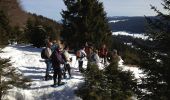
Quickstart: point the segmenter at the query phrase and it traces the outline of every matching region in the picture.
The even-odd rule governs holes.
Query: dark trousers
[[[83,61],[79,60],[78,63],[79,63],[78,68],[79,66],[79,71],[82,72],[83,72],[83,66],[82,68],[83,64]]]
[[[71,79],[71,69],[70,64],[65,64],[64,67],[65,70],[64,77],[66,77],[66,71],[68,71],[69,76]]]
[[[53,75],[54,85],[56,85],[56,79],[58,75],[58,86],[61,82],[62,72],[60,65],[56,66],[53,67],[54,73]]]

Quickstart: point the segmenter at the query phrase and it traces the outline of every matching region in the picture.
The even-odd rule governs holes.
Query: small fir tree
[[[22,74],[21,74],[15,70],[15,68],[11,66],[12,65],[8,62],[11,60],[7,59],[1,59],[0,57],[0,99],[4,98],[3,97],[7,92],[7,90],[13,88],[13,86],[19,87],[21,88],[25,88],[29,86],[30,85],[26,83],[31,81],[30,80],[26,78],[23,77]]]
[[[118,68],[118,62],[119,61],[115,60],[111,62],[111,64],[104,69],[102,70],[98,68],[98,66],[92,63],[88,63],[87,68],[85,72],[85,83],[79,89],[77,93],[83,100],[122,100],[127,99],[125,100],[130,100],[133,95],[135,95],[135,93],[137,90],[137,82],[131,72],[122,71],[122,70]]]

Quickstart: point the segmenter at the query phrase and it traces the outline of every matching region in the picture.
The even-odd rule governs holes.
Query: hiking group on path
[[[65,80],[67,77],[67,75],[69,79],[73,78],[71,72],[71,67],[72,59],[69,52],[70,50],[69,46],[65,44],[61,43],[61,41],[52,40],[54,41],[47,40],[46,43],[46,48],[44,48],[41,52],[41,58],[44,59],[45,59],[46,69],[45,78],[46,82],[48,80],[53,79],[54,83],[50,86],[54,87],[59,86],[65,84],[65,83],[61,81],[63,77]],[[108,52],[108,49],[107,49],[105,44],[103,44],[99,50],[94,48],[93,45],[89,45],[87,42],[86,44],[76,51],[76,59],[78,62],[78,68],[81,73],[85,72],[85,70],[83,67],[83,63],[85,59],[85,57],[88,61],[88,63],[95,64],[99,67],[102,62],[105,67],[107,64],[108,61],[109,63],[115,60],[119,59],[119,57],[116,50],[115,49],[110,52]],[[50,76],[49,72],[53,69],[53,76]],[[68,75],[65,74],[68,73]]]

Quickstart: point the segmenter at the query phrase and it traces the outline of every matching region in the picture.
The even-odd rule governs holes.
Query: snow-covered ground
[[[17,45],[15,46],[8,46],[3,49],[4,53],[0,53],[0,57],[5,58],[10,58],[11,60],[12,65],[22,73],[23,73],[24,76],[28,77],[32,80],[31,85],[29,89],[24,89],[15,88],[11,89],[6,97],[7,99],[12,100],[82,100],[74,94],[74,90],[78,88],[78,86],[82,84],[84,81],[83,75],[82,74],[78,72],[78,66],[77,68],[78,61],[77,63],[76,58],[73,54],[72,57],[73,61],[71,65],[72,67],[72,74],[73,78],[71,79],[63,79],[64,82],[67,82],[67,84],[62,86],[56,87],[54,87],[56,88],[49,86],[53,84],[53,82],[52,80],[46,81],[44,81],[45,71],[46,67],[40,56],[40,53],[42,49],[38,48],[35,48],[31,46],[21,45]],[[125,70],[129,70],[134,72],[136,78],[142,77],[144,75],[140,74],[142,71],[135,67],[131,67],[125,66],[124,67],[123,62],[122,59],[119,63],[119,66]],[[85,68],[87,64],[87,61],[86,61],[83,66]]]
[[[45,71],[46,67],[44,62],[42,62],[42,60],[40,56],[41,49],[32,47],[30,46],[7,46],[7,47],[3,49],[4,53],[2,53],[1,52],[0,57],[5,58],[10,58],[13,66],[23,73],[24,76],[28,77],[32,80],[30,89],[26,89],[24,90],[16,88],[12,89],[9,91],[9,95],[6,97],[10,100],[77,100],[81,99],[74,94],[74,90],[78,88],[76,87],[83,82],[83,78],[82,74],[79,73],[77,67],[77,62],[75,65],[76,60],[74,55],[73,57],[72,72],[74,78],[72,79],[64,79],[63,81],[68,83],[66,85],[54,88],[50,86],[51,84],[52,86],[53,82],[52,80],[46,81],[43,80],[45,75]],[[86,62],[84,66],[87,64]]]
[[[140,38],[145,40],[148,39],[148,36],[146,36],[143,34],[136,34],[138,33],[131,34],[127,32],[121,31],[117,32],[112,32],[112,35],[117,35],[115,36],[119,35],[130,36],[136,38]]]
[[[128,21],[128,19],[123,19],[125,20],[110,20],[109,23],[115,23],[123,21]]]

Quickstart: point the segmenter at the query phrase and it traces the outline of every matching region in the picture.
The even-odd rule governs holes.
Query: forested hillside
[[[16,26],[23,26],[26,22],[29,16],[30,17],[32,16],[30,15],[21,9],[22,8],[18,2],[17,0],[0,0],[0,9],[6,10],[5,11],[10,21],[10,25],[14,26],[18,25]]]
[[[146,27],[146,20],[144,16],[141,16],[137,17],[108,17],[109,25],[110,29],[114,32],[119,31],[124,31],[132,33],[145,33]]]
[[[20,5],[20,2],[17,0],[0,0],[0,17],[1,21],[0,26],[0,44],[5,44],[9,43],[10,40],[22,43],[25,42],[30,42],[30,40],[28,40],[29,35],[27,30],[28,28],[28,24],[31,20],[32,23],[30,24],[37,23],[33,25],[35,26],[33,27],[44,26],[42,27],[46,30],[44,31],[46,35],[43,39],[44,39],[49,36],[53,36],[56,39],[60,38],[59,37],[60,31],[62,27],[62,26],[55,21],[44,17],[42,16],[38,16],[38,15],[25,12]],[[35,31],[33,32],[29,32],[30,34],[33,33],[38,33],[36,32]],[[35,35],[37,34],[33,34]]]

